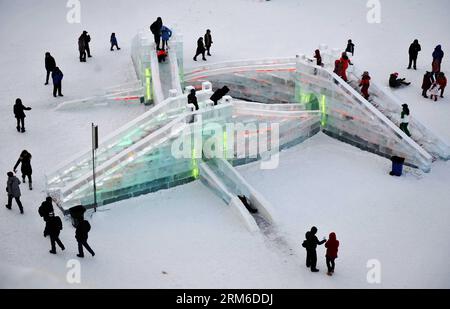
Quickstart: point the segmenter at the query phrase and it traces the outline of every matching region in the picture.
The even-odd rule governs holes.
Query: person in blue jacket
[[[168,42],[170,39],[172,35],[172,31],[167,27],[163,25],[161,29],[162,47],[163,50],[165,50],[167,46],[168,49]]]
[[[113,33],[112,32],[110,40],[111,46],[111,51],[113,51],[113,48],[116,47],[118,51],[119,50],[122,48],[119,48],[118,43],[116,36],[116,35],[117,34]]]
[[[60,97],[63,97],[62,92],[62,84],[63,76],[64,76],[62,72],[59,68],[60,67],[56,67],[54,71],[52,72],[53,86],[54,84],[53,95],[55,97],[57,97],[57,92]]]

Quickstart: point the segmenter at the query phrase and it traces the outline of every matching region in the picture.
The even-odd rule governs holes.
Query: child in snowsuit
[[[116,47],[118,51],[119,50],[121,49],[119,48],[117,39],[115,33],[112,33],[111,36],[110,40],[111,46],[111,51],[113,51],[113,48]]]
[[[439,89],[439,84],[436,82],[434,82],[430,90],[430,99],[435,101],[435,103],[438,99],[440,88]]]
[[[362,87],[361,90],[361,92],[363,96],[366,100],[368,100],[370,95],[369,96],[368,89],[369,91],[371,77],[369,75],[369,71],[368,73],[367,71],[363,73],[361,81],[359,86]]]
[[[160,63],[165,62],[168,55],[166,51],[163,49],[161,49],[157,51],[158,61]]]
[[[335,266],[335,261],[338,257],[338,254],[339,242],[336,238],[336,234],[334,233],[330,233],[329,238],[329,239],[325,244],[326,249],[327,247],[326,258],[326,262],[328,270],[328,275],[331,276],[334,274]]]
[[[339,61],[340,61],[340,71],[338,75],[345,81],[347,82],[348,81],[347,74],[347,70],[349,66],[350,65],[354,65],[348,57],[346,53],[343,53],[342,56]]]
[[[161,31],[162,44],[162,48],[164,51],[167,47],[168,50],[168,42],[170,39],[172,35],[172,31],[167,27],[166,26],[162,26]]]
[[[407,86],[408,86],[412,83],[405,81],[405,78],[398,78],[399,74],[397,72],[390,75],[389,84],[389,86],[392,88],[398,88],[404,85]]]
[[[15,174],[18,166],[21,164],[21,168],[23,183],[26,183],[26,177],[28,177],[29,183],[29,189],[32,190],[32,171],[31,162],[32,156],[27,150],[23,150],[20,156],[13,169]]]

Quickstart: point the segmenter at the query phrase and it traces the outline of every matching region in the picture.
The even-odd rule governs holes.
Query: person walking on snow
[[[161,30],[163,26],[163,22],[161,17],[158,17],[156,21],[150,26],[150,29],[153,35],[154,35],[154,39],[156,46],[156,50],[160,50],[161,32]]]
[[[113,51],[114,49],[115,46],[117,50],[119,50],[122,48],[119,48],[118,43],[116,36],[115,32],[114,34],[113,32],[111,35],[110,41],[111,45],[111,49],[109,50]]]
[[[32,171],[31,162],[32,156],[27,150],[23,150],[20,156],[13,169],[15,174],[18,166],[21,164],[22,180],[23,183],[26,183],[26,177],[28,177],[29,185],[29,189],[32,190]]]
[[[438,83],[440,87],[441,93],[440,97],[443,98],[444,98],[444,91],[446,87],[447,83],[447,79],[444,73],[442,71],[440,74],[439,72],[437,79],[437,83]]]
[[[95,254],[87,242],[88,238],[88,233],[90,232],[91,228],[91,227],[88,221],[84,220],[83,220],[77,225],[76,230],[76,232],[75,237],[78,243],[78,246],[79,254],[76,256],[83,259],[84,257],[83,247],[87,249],[89,253],[93,256],[95,256]]]
[[[417,61],[418,55],[421,50],[421,45],[420,45],[418,40],[417,39],[410,45],[409,50],[409,64],[408,69],[411,69],[412,65],[415,71],[416,69],[417,71]]]
[[[45,201],[41,203],[41,205],[38,210],[39,215],[43,218],[44,222],[46,223],[44,231],[44,237],[47,237],[49,234],[47,223],[48,223],[50,216],[51,213],[54,213],[54,210],[51,197],[47,197]]]
[[[433,57],[432,68],[432,72],[437,76],[441,71],[441,64],[444,56],[444,52],[442,49],[441,45],[437,45],[432,55]]]
[[[33,109],[30,107],[25,107],[22,103],[21,98],[17,98],[13,110],[15,117],[17,121],[17,131],[20,132],[24,133],[25,131],[25,120],[26,116],[24,112],[24,111],[28,111]]]
[[[353,57],[354,55],[354,50],[355,46],[350,38],[348,41],[348,43],[345,51],[348,53],[351,53]]]
[[[306,249],[307,253],[306,260],[306,266],[311,269],[312,272],[319,272],[319,269],[317,269],[317,254],[316,249],[318,245],[323,245],[326,241],[325,237],[322,241],[319,241],[316,235],[318,231],[316,227],[312,227],[310,231],[305,234],[305,236],[306,240],[303,242],[302,246]]]
[[[331,276],[334,274],[335,268],[335,261],[338,257],[338,254],[339,242],[336,238],[336,234],[334,232],[329,234],[329,239],[325,244],[326,249],[327,247],[326,258],[326,262],[328,270],[328,271],[327,275]]]
[[[203,61],[207,61],[207,59],[205,57],[205,48],[204,44],[203,39],[204,38],[200,37],[197,42],[197,48],[196,53],[193,59],[195,61],[197,61],[197,57],[200,55],[202,55],[202,59]]]
[[[389,82],[389,86],[392,88],[398,88],[402,86],[408,86],[412,83],[405,81],[405,78],[398,78],[399,74],[400,73],[395,72],[390,75]]]
[[[86,51],[86,45],[85,40],[83,36],[84,35],[81,35],[78,40],[78,46],[80,57],[79,55],[80,62],[87,62],[86,57],[87,56]]]
[[[369,74],[369,72],[365,71],[362,76],[362,78],[359,85],[361,88],[361,92],[363,96],[366,100],[368,100],[370,96],[368,92],[370,86],[370,82],[371,78]]]
[[[411,133],[409,132],[408,127],[410,119],[410,112],[409,108],[407,104],[403,104],[402,107],[403,109],[401,115],[401,121],[400,128],[407,136],[411,137]]]
[[[211,56],[210,50],[213,43],[212,39],[211,30],[209,29],[208,28],[204,37],[204,41],[208,56]]]
[[[50,74],[51,74],[56,67],[56,63],[55,59],[51,56],[50,52],[46,52],[45,57],[45,66],[47,74],[46,75],[46,80],[45,85],[48,85],[49,83]]]
[[[167,27],[163,25],[161,28],[162,47],[163,50],[169,49],[168,42],[172,36],[172,30]]]
[[[49,214],[49,215],[47,223],[47,230],[50,237],[51,246],[51,250],[49,252],[52,254],[56,254],[56,243],[60,247],[63,252],[65,248],[59,237],[60,233],[63,228],[62,222],[60,217],[55,215],[53,212]]]
[[[58,96],[63,97],[62,90],[62,81],[64,76],[62,72],[59,68],[60,67],[56,67],[52,74],[53,84],[54,86],[53,91],[53,95],[56,99],[58,93]]]
[[[429,72],[427,71],[424,76],[422,86],[422,95],[424,98],[428,98],[427,93],[428,91],[431,87],[435,80],[434,81],[434,76],[432,72]]]
[[[20,186],[19,188],[20,182],[20,180],[15,176],[14,176],[13,172],[8,172],[7,175],[8,177],[6,190],[8,195],[8,202],[6,206],[5,207],[10,210],[11,210],[12,206],[12,201],[14,198],[19,208],[21,214],[24,214],[23,206],[20,199],[21,195]]]

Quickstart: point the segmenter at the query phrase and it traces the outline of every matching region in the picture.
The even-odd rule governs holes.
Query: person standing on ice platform
[[[78,243],[78,246],[79,254],[76,256],[80,258],[84,258],[84,256],[83,247],[87,249],[89,253],[93,256],[95,256],[94,252],[88,244],[87,242],[88,238],[88,234],[91,229],[91,227],[88,221],[84,220],[83,220],[77,225],[76,230],[76,232],[75,237]]]
[[[227,86],[224,86],[223,88],[216,90],[212,96],[211,96],[210,100],[214,102],[214,105],[217,105],[219,100],[221,100],[224,96],[228,94],[230,90]]]
[[[346,52],[353,54],[351,55],[354,56],[354,49],[355,45],[353,44],[351,39],[349,39],[348,42],[346,49]]]
[[[53,84],[54,85],[53,94],[54,98],[55,96],[56,98],[58,93],[58,96],[63,97],[62,90],[62,81],[64,76],[62,72],[59,68],[60,67],[56,67],[52,74]]]
[[[49,235],[47,223],[49,220],[51,212],[52,213],[54,213],[54,210],[51,197],[47,197],[45,201],[43,202],[42,203],[38,210],[39,215],[41,216],[46,224],[44,231],[44,237],[46,237]]]
[[[56,254],[56,243],[64,252],[65,248],[65,247],[59,238],[60,233],[63,228],[62,222],[60,217],[59,216],[55,216],[53,212],[48,215],[50,216],[49,217],[47,223],[47,230],[50,237],[51,245],[51,249],[49,252],[52,254]]]
[[[32,190],[32,171],[31,162],[32,156],[27,150],[23,150],[20,156],[13,169],[15,174],[18,166],[21,164],[21,168],[22,176],[23,183],[26,183],[26,177],[28,177],[29,185],[29,189]]]
[[[213,43],[212,39],[211,30],[209,29],[208,28],[204,37],[204,41],[208,56],[211,56],[210,50]]]
[[[48,85],[51,72],[56,68],[56,63],[55,59],[51,56],[50,52],[47,52],[45,55],[45,66],[47,73],[46,77],[46,81],[45,85]]]
[[[160,17],[158,17],[156,21],[150,26],[150,29],[152,33],[154,36],[154,40],[156,45],[156,49],[159,50],[160,50],[161,37],[161,31],[163,24],[162,18]]]
[[[416,69],[417,71],[417,61],[418,55],[421,50],[421,45],[420,45],[418,40],[417,39],[410,45],[409,50],[409,64],[408,69],[411,69],[412,65],[415,71]]]
[[[411,133],[409,132],[408,127],[410,119],[410,112],[409,108],[407,104],[404,104],[402,105],[403,109],[401,115],[401,122],[400,129],[409,137],[411,137]]]
[[[321,241],[319,241],[316,235],[318,230],[316,227],[312,227],[310,231],[306,233],[305,238],[307,239],[303,242],[302,246],[306,249],[307,253],[306,260],[306,266],[311,269],[312,272],[319,272],[319,269],[317,269],[317,254],[316,249],[318,245],[322,245],[327,241],[325,238]]]
[[[194,89],[193,88],[188,96],[188,104],[193,104],[195,106],[195,110],[197,111],[199,110],[198,101],[196,95],[196,90]]]
[[[338,255],[339,242],[336,238],[336,234],[334,232],[329,234],[329,239],[325,244],[326,249],[327,247],[326,258],[326,262],[328,270],[328,271],[327,275],[331,276],[334,274],[335,266],[335,260],[337,259]]]
[[[199,38],[197,42],[197,47],[196,54],[193,59],[195,61],[197,61],[197,57],[200,55],[202,55],[202,59],[203,61],[207,61],[206,57],[205,56],[205,52],[206,50],[204,45],[203,38]]]
[[[31,107],[25,107],[22,103],[21,98],[17,98],[13,110],[15,117],[17,120],[17,131],[20,132],[24,133],[25,131],[25,119],[26,115],[25,115],[24,111],[28,111],[32,109]]]
[[[20,186],[19,186],[21,182],[20,181],[16,176],[14,176],[13,172],[8,172],[7,175],[8,177],[6,190],[8,195],[8,203],[5,207],[10,210],[11,210],[12,206],[12,201],[14,198],[20,210],[20,214],[24,214],[23,206],[20,199],[21,195]]]

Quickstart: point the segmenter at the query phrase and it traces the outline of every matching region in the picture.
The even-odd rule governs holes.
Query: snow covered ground
[[[66,283],[66,262],[77,254],[74,232],[67,222],[61,238],[69,249],[58,256],[48,255],[49,241],[41,236],[43,225],[36,209],[44,199],[44,174],[73,153],[89,147],[91,121],[97,122],[103,136],[144,112],[146,108],[126,103],[113,108],[95,108],[88,110],[57,112],[52,110],[61,99],[53,99],[50,86],[45,87],[44,52],[51,51],[65,75],[63,85],[64,101],[100,94],[106,87],[135,80],[129,52],[131,39],[140,28],[146,27],[160,15],[167,24],[183,29],[185,41],[185,67],[202,65],[192,61],[196,40],[207,28],[211,29],[215,42],[209,62],[294,55],[298,53],[312,54],[320,43],[343,48],[350,37],[357,45],[354,60],[360,68],[369,70],[374,80],[387,84],[388,75],[395,70],[413,82],[412,87],[395,92],[399,97],[410,105],[413,115],[450,143],[450,99],[444,99],[436,103],[420,98],[420,85],[425,70],[430,69],[432,48],[441,43],[445,52],[450,48],[448,12],[450,5],[446,0],[382,1],[382,24],[369,24],[366,19],[367,9],[365,0],[348,0],[337,5],[335,1],[277,0],[270,1],[246,0],[213,1],[209,0],[160,1],[138,0],[82,0],[82,25],[66,23],[66,1],[48,0],[0,1],[0,68],[0,171],[4,174],[11,169],[23,148],[33,153],[35,190],[31,192],[22,187],[26,216],[20,217],[17,210],[0,210],[0,287],[100,287],[199,288],[359,288],[450,287],[448,235],[450,164],[442,162],[434,163],[432,172],[420,180],[410,175],[400,179],[388,178],[389,161],[320,135],[282,154],[280,169],[262,172],[257,165],[241,167],[244,176],[272,202],[280,217],[279,232],[289,246],[281,246],[258,235],[250,235],[225,205],[200,184],[196,183],[113,205],[92,217],[93,229],[90,241],[98,256],[82,261],[82,285],[72,286]],[[320,237],[335,230],[342,243],[336,276],[331,279],[323,274],[310,274],[304,266],[304,253],[300,247],[305,231],[313,225],[318,225]],[[32,109],[26,118],[27,134],[16,133],[11,107],[18,96]],[[84,65],[77,58],[77,38],[85,28],[92,36],[92,58]],[[407,71],[407,48],[416,37],[422,45],[418,71]],[[369,285],[366,280],[368,259],[379,259],[382,267],[382,285]],[[122,51],[113,53],[108,50],[110,32],[116,32]],[[448,72],[448,56],[443,61],[444,71]],[[319,249],[320,268],[324,271],[322,253]]]

